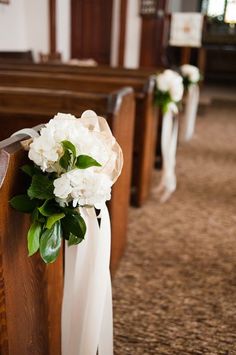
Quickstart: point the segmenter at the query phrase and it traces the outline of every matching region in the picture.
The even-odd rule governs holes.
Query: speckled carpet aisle
[[[160,205],[155,195],[155,189],[161,176],[155,171],[152,196],[142,209],[130,209],[130,219],[127,250],[113,283],[115,342],[115,355],[159,355],[212,354],[232,355],[236,354],[236,105],[230,104],[225,109],[221,103],[214,103],[198,120],[196,133],[192,141],[179,147],[177,164],[178,188],[171,200],[164,205]]]

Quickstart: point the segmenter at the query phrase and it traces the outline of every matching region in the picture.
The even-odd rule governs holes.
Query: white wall
[[[24,0],[25,4],[25,8],[24,15],[25,13],[26,34],[26,38],[27,48],[33,50],[34,56],[37,61],[40,53],[38,52],[48,53],[49,49],[49,23],[48,4],[48,0]]]
[[[71,55],[71,45],[70,41],[71,33],[71,12],[70,3],[72,3],[68,0],[57,0],[56,20],[57,32],[57,49],[62,55],[62,59],[63,61],[67,61],[70,59]]]
[[[127,16],[126,31],[125,55],[124,66],[128,68],[135,68],[139,67],[140,50],[141,36],[141,18],[139,15],[139,1],[135,0],[128,0]]]
[[[38,58],[38,52],[48,52],[48,0],[11,0],[9,5],[0,4],[0,50],[4,51],[25,50],[32,49],[37,60]]]
[[[0,50],[4,50],[8,51],[13,50],[24,50],[28,49],[28,45],[26,39],[25,17],[24,10],[24,0],[11,0],[10,5],[0,4]]]
[[[115,0],[113,1],[112,20],[112,24],[111,43],[111,57],[110,62],[112,67],[113,66],[114,67],[118,65],[118,59],[119,45],[119,41],[120,35],[119,37],[120,31],[120,0]]]

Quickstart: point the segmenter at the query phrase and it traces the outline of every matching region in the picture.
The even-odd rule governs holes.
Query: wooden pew
[[[1,202],[0,217],[0,306],[0,351],[1,355],[34,354],[46,354],[51,355],[60,354],[61,331],[60,329],[61,305],[63,285],[63,271],[62,252],[54,264],[48,265],[44,264],[39,255],[29,258],[27,254],[27,231],[29,227],[29,217],[10,208],[9,201],[14,195],[24,192],[26,187],[24,177],[20,172],[20,168],[27,160],[26,155],[19,143],[19,138],[14,137],[4,144],[0,152],[0,198]]]
[[[130,84],[134,89],[136,94],[136,118],[135,122],[134,155],[133,179],[134,193],[134,203],[139,206],[142,205],[147,198],[150,192],[155,155],[155,150],[157,134],[157,111],[153,105],[153,97],[155,86],[155,81],[154,77],[144,78],[134,78],[93,75],[87,75],[54,73],[53,75],[43,72],[2,70],[0,73],[0,81],[1,85],[8,86],[30,87],[37,88],[61,89],[77,91],[107,93],[121,88]]]
[[[125,88],[113,94],[102,94],[78,93],[73,92],[39,89],[29,89],[0,87],[0,113],[1,131],[8,135],[19,129],[26,127],[31,127],[37,124],[46,122],[58,112],[67,112],[80,117],[81,113],[88,109],[94,110],[97,114],[106,118],[113,133],[122,148],[124,155],[124,165],[122,173],[114,187],[113,186],[112,199],[109,206],[111,216],[112,228],[112,257],[111,266],[112,272],[114,272],[122,255],[125,246],[128,215],[132,159],[133,143],[134,115],[134,96],[132,88]]]
[[[0,70],[30,71],[37,72],[54,73],[75,74],[98,75],[117,77],[136,78],[147,78],[164,69],[162,68],[155,68],[129,69],[121,67],[116,67],[104,66],[100,65],[91,67],[85,66],[72,65],[59,63],[31,63],[0,63]]]
[[[0,51],[0,64],[28,64],[33,63],[33,58],[32,51],[28,50],[30,51]]]

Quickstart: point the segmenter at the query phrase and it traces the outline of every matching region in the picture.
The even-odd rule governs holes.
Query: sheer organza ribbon
[[[87,231],[84,240],[78,245],[68,247],[66,242],[65,251],[64,290],[63,295],[61,324],[62,330],[62,355],[96,355],[98,350],[99,355],[113,355],[113,330],[112,299],[111,282],[109,266],[110,262],[111,231],[110,224],[110,219],[107,207],[104,203],[100,209],[100,213],[97,217],[93,207],[80,207],[80,212],[86,223]],[[115,140],[105,119],[96,115],[93,111],[86,111],[81,118],[85,126],[92,130],[97,134],[101,134],[111,148],[111,152],[110,157],[101,171],[109,176],[114,184],[121,172],[123,164],[123,155],[121,149]],[[32,129],[23,129],[13,135],[27,135],[33,138],[39,135]],[[27,148],[30,142],[29,140],[22,144]]]
[[[194,133],[197,113],[199,101],[199,88],[198,84],[191,84],[188,89],[187,93],[186,104],[184,115],[184,125],[182,137],[183,141],[190,141]]]
[[[162,193],[160,199],[161,202],[165,202],[171,195],[175,191],[176,187],[176,176],[175,172],[176,158],[176,154],[178,134],[178,121],[176,116],[178,112],[177,106],[172,102],[168,107],[167,112],[163,116],[162,130],[161,141],[162,157],[163,161],[162,175],[160,183],[157,189],[157,193]]]
[[[65,258],[66,262],[65,267],[64,295],[62,309],[62,355],[96,355],[99,348],[99,355],[104,355],[113,354],[112,308],[111,282],[109,270],[110,254],[110,223],[108,211],[105,205],[101,209],[100,215],[101,219],[99,226],[95,212],[93,208],[81,208],[81,214],[85,220],[87,227],[87,232],[85,240],[79,246],[65,247]]]

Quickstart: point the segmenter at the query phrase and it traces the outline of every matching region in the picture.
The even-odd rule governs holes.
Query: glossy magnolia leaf
[[[64,149],[65,152],[67,150],[71,151],[74,158],[76,157],[76,147],[69,141],[65,140],[61,142],[62,145]]]
[[[26,213],[32,213],[34,209],[35,209],[37,205],[37,201],[36,200],[32,200],[26,195],[16,195],[18,196],[14,196],[10,201],[10,205],[15,209],[21,212]]]
[[[38,251],[39,247],[39,243],[41,231],[42,231],[42,226],[40,222],[34,221],[31,226],[29,230],[27,235],[28,247],[28,255],[31,256]]]
[[[56,213],[58,214],[54,214],[48,217],[47,221],[46,226],[47,229],[51,229],[54,224],[65,216],[65,214],[63,213]]]
[[[65,150],[65,151],[62,157],[60,158],[59,163],[61,167],[67,171],[69,166],[72,165],[73,161],[72,154],[68,151],[70,150]]]
[[[33,176],[31,184],[28,190],[27,191],[29,197],[31,198],[35,198],[44,200],[45,199],[49,199],[54,198],[53,190],[54,191],[53,181],[48,178],[48,176],[40,174],[41,175],[35,175]]]
[[[85,169],[93,166],[97,166],[99,167],[102,165],[96,161],[96,160],[91,157],[87,155],[79,155],[77,159],[75,164],[77,168],[81,169]]]
[[[71,233],[69,237],[68,244],[68,246],[75,245],[76,245],[83,241],[84,238],[80,238],[76,236]]]
[[[54,214],[58,213],[58,208],[56,204],[54,199],[49,199],[44,202],[43,205],[38,208],[38,210],[43,216],[48,217]]]
[[[61,225],[60,221],[57,221],[52,227],[51,229],[47,229],[42,235],[40,239],[40,254],[45,263],[50,263],[54,262],[57,258],[59,254],[61,245]]]
[[[41,172],[39,168],[33,165],[26,164],[27,165],[23,165],[21,168],[22,171],[29,176],[32,177],[33,175],[40,174]]]
[[[62,223],[63,234],[64,238],[68,240],[70,239],[70,235],[72,234],[76,237],[83,240],[86,232],[86,225],[84,219],[78,214],[73,214],[75,215],[68,214],[63,218]]]

